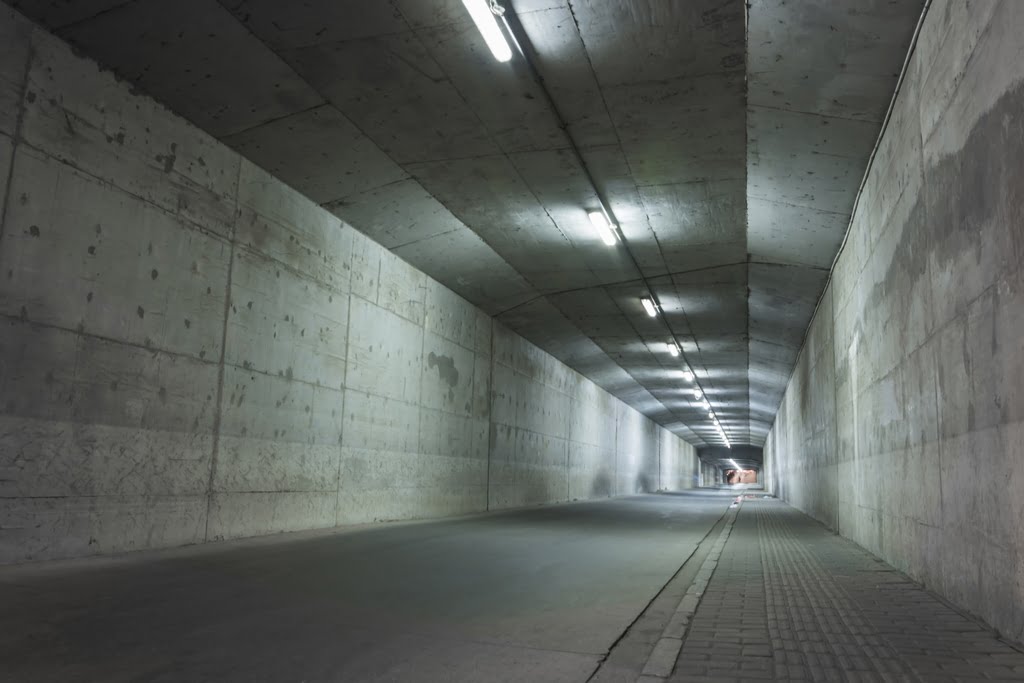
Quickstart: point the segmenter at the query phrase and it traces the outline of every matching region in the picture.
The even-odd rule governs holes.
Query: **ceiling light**
[[[512,58],[512,51],[495,18],[492,3],[487,0],[463,0],[463,3],[491,51],[497,61],[506,62]]]
[[[714,414],[713,412],[709,410],[708,413],[708,417],[712,419],[714,419]]]
[[[700,399],[701,397],[701,391],[699,388],[695,388],[692,390],[692,394],[694,398],[695,399]]]
[[[666,344],[669,353],[674,357],[678,357],[680,353],[678,346],[674,342],[670,342]]]
[[[614,232],[614,226],[609,223],[605,214],[601,211],[592,211],[587,214],[590,220],[597,230],[603,242],[610,247],[616,245],[616,238]]]
[[[657,315],[657,311],[656,306],[652,300],[648,298],[642,298],[641,302],[645,310],[650,317],[654,317]]]
[[[687,382],[693,382],[694,376],[691,371],[687,369],[683,371],[683,379]]]

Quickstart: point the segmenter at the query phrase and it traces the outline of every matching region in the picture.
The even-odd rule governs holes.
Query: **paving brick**
[[[776,500],[758,500],[744,503],[710,576],[692,616],[670,681],[776,680],[781,681],[922,682],[1024,681],[1024,655],[995,637],[994,633],[959,613],[914,582],[849,541],[835,535],[810,518]]]

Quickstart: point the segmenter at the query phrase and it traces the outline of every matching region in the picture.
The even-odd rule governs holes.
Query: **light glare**
[[[512,56],[512,51],[494,16],[487,0],[463,0],[463,3],[496,60],[500,62],[508,62]]]
[[[614,232],[614,227],[608,222],[604,213],[599,211],[592,211],[587,214],[590,220],[597,230],[604,244],[610,246],[614,246],[616,242],[616,238]]]

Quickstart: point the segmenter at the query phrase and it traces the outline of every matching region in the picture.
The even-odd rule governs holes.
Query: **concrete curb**
[[[730,534],[741,505],[729,510],[726,522],[707,557],[706,557],[693,581],[682,598],[647,661],[637,683],[651,683],[668,678],[671,674],[683,645],[688,627],[718,563],[719,558]]]

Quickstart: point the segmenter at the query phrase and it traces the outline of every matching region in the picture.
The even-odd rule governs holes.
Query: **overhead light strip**
[[[654,302],[653,298],[642,298],[641,303],[644,309],[649,317],[657,317],[657,307]]]
[[[500,9],[495,13],[500,16],[514,45],[523,57],[530,72],[569,143],[569,148],[590,185],[601,206],[601,212],[589,212],[590,220],[594,221],[593,213],[601,213],[605,219],[614,239],[622,244],[624,251],[632,263],[647,294],[642,300],[645,310],[650,317],[656,317],[658,310],[662,308],[654,291],[629,245],[626,235],[620,229],[616,234],[615,229],[617,223],[609,202],[602,192],[570,131],[569,123],[549,91],[537,65],[536,55],[521,24],[513,11]],[[682,351],[682,346],[667,319],[662,316],[664,323],[681,354],[684,365],[684,378],[700,387],[700,383],[693,368]],[[501,7],[495,0],[476,0],[488,7]],[[603,233],[600,238],[611,246]],[[463,0],[469,8],[470,0]],[[723,432],[722,437],[729,443]],[[600,233],[602,229],[595,224]]]
[[[494,57],[499,62],[508,62],[512,56],[511,48],[496,19],[496,15],[500,16],[504,14],[504,9],[498,3],[487,0],[463,0],[464,5],[468,11],[473,21]]]
[[[617,242],[614,225],[610,223],[604,211],[592,211],[588,213],[589,219],[596,229],[603,242],[608,246],[614,246]]]

